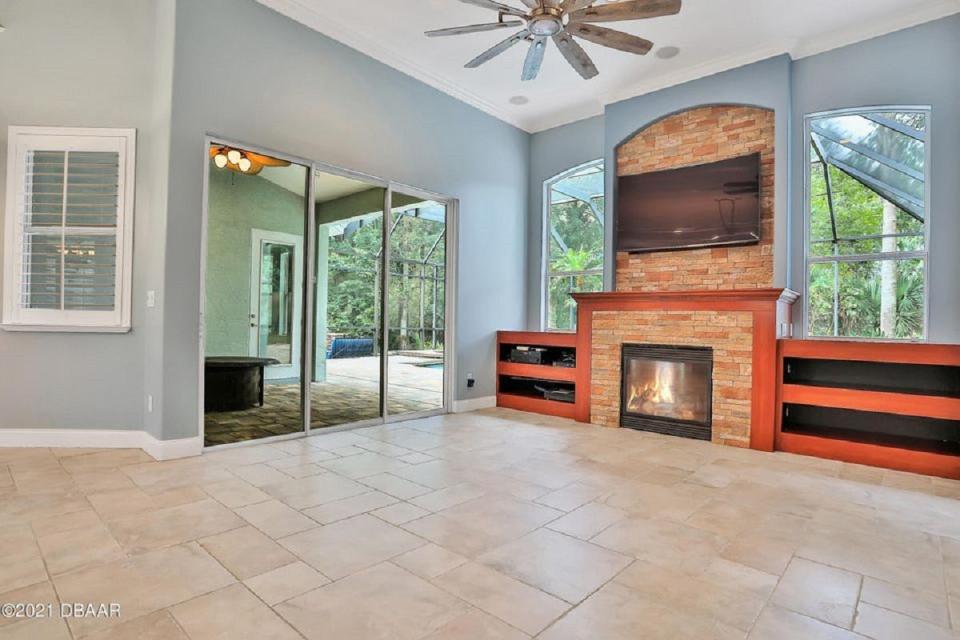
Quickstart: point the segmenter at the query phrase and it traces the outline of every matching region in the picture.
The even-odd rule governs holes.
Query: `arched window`
[[[600,291],[603,287],[604,237],[604,166],[602,159],[576,168],[545,182],[545,248],[544,291],[545,325],[547,330],[573,330],[576,326],[576,307],[570,293]]]
[[[809,158],[807,177],[806,306],[808,335],[812,337],[863,338],[921,340],[926,337],[929,218],[929,109],[889,107],[840,111],[806,117]]]

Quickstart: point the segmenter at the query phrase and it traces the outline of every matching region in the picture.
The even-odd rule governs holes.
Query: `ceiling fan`
[[[498,22],[426,31],[428,37],[449,36],[522,27],[518,32],[484,52],[466,64],[466,68],[476,68],[501,54],[522,41],[530,42],[521,77],[523,81],[532,80],[539,74],[548,40],[552,39],[568,63],[586,80],[595,77],[599,72],[587,53],[573,38],[579,38],[604,46],[639,55],[645,55],[652,49],[653,43],[647,39],[593,24],[598,23],[644,19],[677,14],[681,9],[682,0],[608,0],[600,5],[601,0],[520,0],[528,10],[521,10],[494,0],[459,0],[464,3],[498,11]]]

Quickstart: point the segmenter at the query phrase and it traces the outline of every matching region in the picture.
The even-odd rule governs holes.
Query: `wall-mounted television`
[[[620,177],[617,186],[616,211],[618,251],[634,253],[699,248],[716,246],[756,244],[760,239],[760,153],[711,163]]]

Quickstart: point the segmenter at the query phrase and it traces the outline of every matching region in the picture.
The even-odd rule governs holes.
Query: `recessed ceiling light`
[[[520,106],[525,105],[529,103],[529,98],[525,96],[514,96],[509,99],[509,104]]]
[[[655,54],[658,58],[663,59],[670,59],[676,57],[680,52],[680,48],[673,46],[665,46],[658,49]]]

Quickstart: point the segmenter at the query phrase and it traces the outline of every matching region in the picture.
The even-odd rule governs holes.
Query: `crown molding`
[[[390,67],[445,93],[506,123],[532,134],[603,114],[607,105],[654,92],[784,54],[796,60],[839,48],[960,13],[960,0],[934,0],[914,10],[857,25],[853,28],[838,30],[803,40],[784,40],[771,42],[746,52],[712,60],[690,67],[649,77],[641,82],[602,95],[597,99],[572,105],[553,112],[532,117],[516,117],[475,93],[464,89],[373,39],[325,15],[320,14],[299,0],[256,0],[261,4]]]

